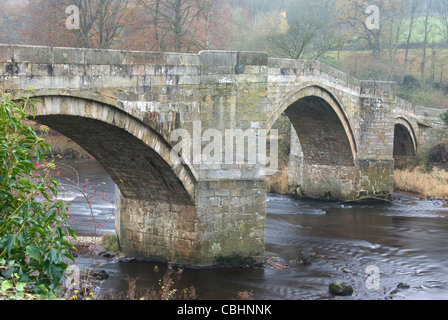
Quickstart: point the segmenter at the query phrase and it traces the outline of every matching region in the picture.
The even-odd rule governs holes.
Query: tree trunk
[[[417,7],[417,2],[416,0],[412,0],[411,11],[410,21],[409,32],[408,31],[406,46],[404,63],[403,70],[403,75],[402,82],[407,72],[408,59],[410,42],[412,35],[413,27],[415,14]]]

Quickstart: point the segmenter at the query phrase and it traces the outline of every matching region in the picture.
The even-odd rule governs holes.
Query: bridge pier
[[[201,182],[196,192],[197,200],[196,205],[177,205],[167,202],[129,199],[125,199],[117,187],[116,194],[116,231],[120,244],[122,252],[130,256],[135,256],[157,261],[161,261],[193,267],[231,266],[255,265],[264,262],[266,193],[266,185],[264,180],[230,180],[225,180]]]
[[[394,159],[395,97],[393,83],[387,82],[363,81],[361,85],[360,110],[360,126],[358,150],[356,161],[356,166],[359,170],[357,179],[356,194],[357,199],[365,197],[370,198],[377,198],[391,200],[394,192],[394,168],[395,164]]]

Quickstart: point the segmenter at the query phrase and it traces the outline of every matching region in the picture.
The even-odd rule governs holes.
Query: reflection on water
[[[254,299],[286,300],[309,299],[448,299],[448,210],[442,202],[422,200],[404,195],[396,195],[395,203],[378,205],[346,205],[338,203],[307,202],[280,195],[269,195],[267,205],[266,248],[267,256],[286,268],[276,268],[269,264],[265,268],[212,270],[186,270],[179,286],[183,288],[194,286],[200,299],[235,299],[239,292],[252,292]],[[127,278],[138,278],[138,285],[141,289],[153,287],[161,277],[164,268],[156,274],[154,264],[145,262],[118,262],[100,257],[93,259],[78,258],[80,266],[94,265],[107,271],[110,277],[102,286],[105,291],[121,292],[127,289]],[[95,218],[103,226],[94,231],[102,233],[114,233],[113,204],[114,184],[95,161],[63,162],[79,172],[81,184],[88,177],[88,185],[94,185],[101,197],[97,198],[93,206]],[[68,199],[73,199],[70,211],[74,228],[80,233],[92,232],[90,213],[80,192],[76,191],[67,195]],[[349,298],[336,298],[329,295],[327,286],[332,282],[346,282],[354,287],[354,296]],[[380,290],[369,290],[366,285],[368,275],[365,270],[370,266],[378,266],[380,273]],[[298,257],[300,251],[316,251],[317,256],[310,265],[300,264]],[[410,289],[396,289],[399,283],[409,284]]]

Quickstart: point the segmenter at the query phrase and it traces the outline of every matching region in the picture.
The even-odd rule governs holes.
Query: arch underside
[[[395,163],[395,167],[399,168],[407,165],[416,155],[417,148],[415,139],[409,129],[406,125],[398,122],[395,126],[394,139],[394,147],[393,154]]]
[[[66,97],[62,98],[52,97],[44,100],[43,106],[37,107],[37,113],[34,120],[55,130],[71,139],[83,148],[101,164],[116,184],[125,198],[143,200],[160,201],[181,205],[193,205],[193,198],[191,189],[187,190],[186,185],[191,186],[191,181],[183,181],[168,162],[144,140],[152,140],[144,138],[157,136],[142,124],[131,119],[123,113],[119,113],[110,106]],[[94,118],[79,116],[81,108],[74,109],[73,105],[79,107],[80,104],[89,106],[92,114],[105,115],[103,120],[101,115]],[[60,113],[52,111],[54,105],[58,105]],[[105,118],[112,119],[109,123],[105,122]],[[116,121],[120,117],[128,120]],[[124,129],[126,123],[130,132]],[[142,135],[142,137],[135,136],[138,134]],[[62,108],[69,105],[69,108]],[[165,148],[163,153],[167,153]],[[157,142],[160,146],[161,142]]]
[[[309,164],[335,166],[354,166],[354,156],[352,152],[352,148],[345,129],[337,114],[327,102],[321,98],[312,96],[303,98],[292,105],[285,112],[289,118],[299,138],[302,149],[305,162]]]
[[[326,89],[314,85],[302,88],[294,94],[290,96],[276,112],[283,111],[290,121],[293,127],[291,141],[291,152],[289,164],[289,185],[295,188],[303,197],[334,199],[346,199],[354,193],[357,176],[357,170],[355,165],[357,149],[353,131],[345,114],[336,98]]]

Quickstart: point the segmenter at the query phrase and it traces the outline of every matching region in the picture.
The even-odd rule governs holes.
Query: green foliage
[[[448,111],[446,112],[442,115],[442,119],[448,126]]]
[[[429,108],[440,109],[448,109],[448,99],[443,90],[437,89],[432,86],[428,84],[424,84],[420,87],[413,87],[397,86],[397,96],[406,100],[416,105],[425,107]]]
[[[115,252],[119,252],[120,250],[118,239],[116,235],[114,234],[108,234],[103,236],[102,237],[102,244],[104,248],[106,251]]]
[[[52,298],[60,292],[62,276],[67,266],[67,259],[74,260],[68,250],[73,249],[66,238],[66,234],[76,238],[74,231],[68,227],[67,205],[63,202],[57,200],[57,181],[51,177],[51,173],[54,168],[54,163],[46,163],[43,155],[49,147],[42,138],[37,135],[33,128],[22,124],[22,120],[26,119],[27,113],[34,110],[33,102],[39,101],[27,98],[14,101],[9,94],[4,94],[0,99],[0,259],[0,293],[20,297],[24,292],[41,295],[46,298]]]

